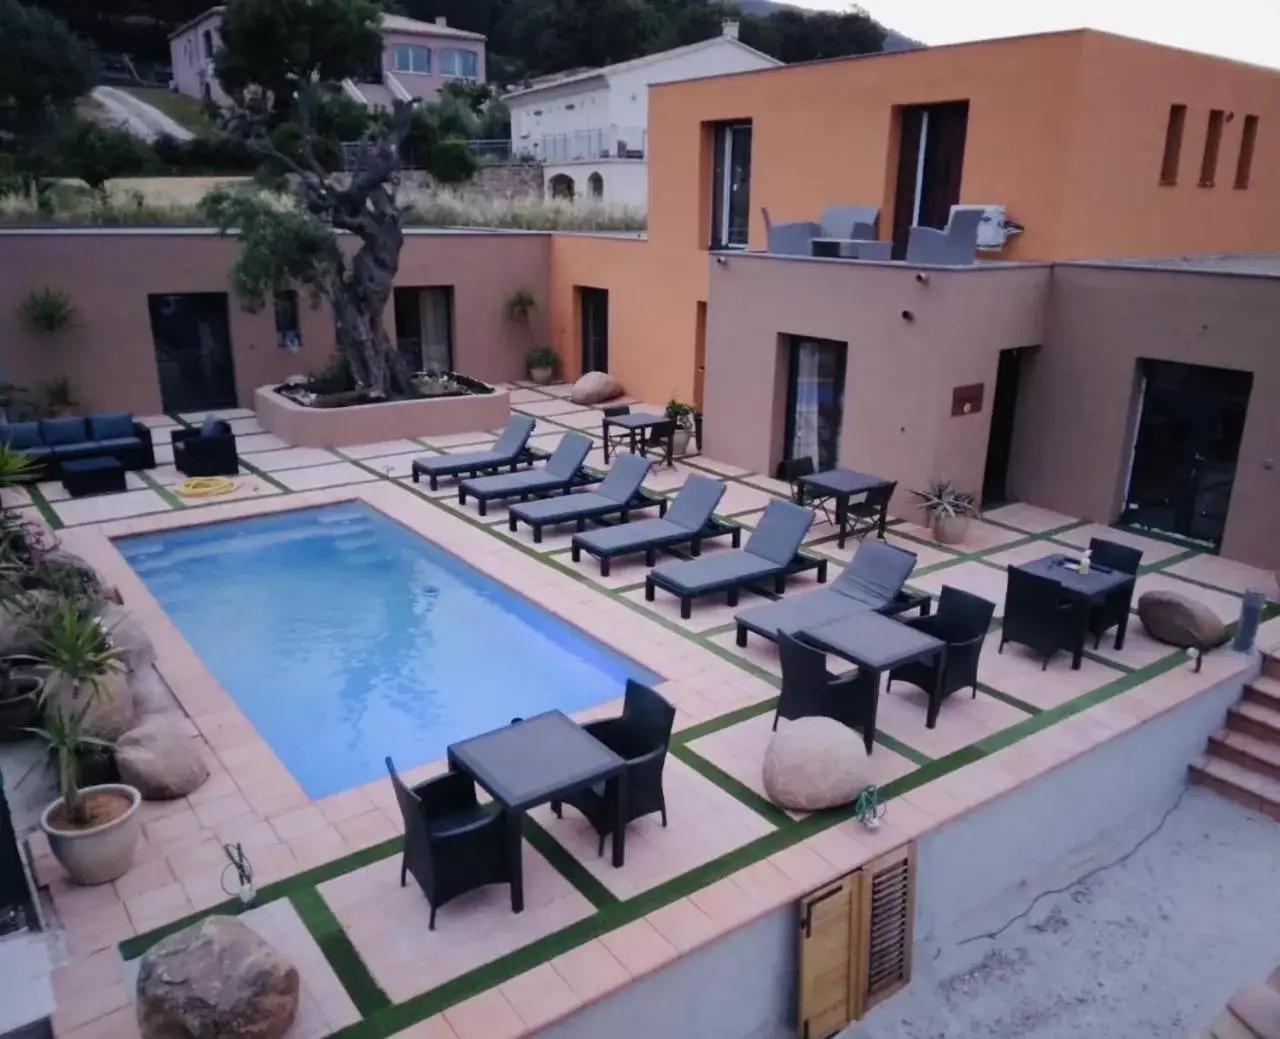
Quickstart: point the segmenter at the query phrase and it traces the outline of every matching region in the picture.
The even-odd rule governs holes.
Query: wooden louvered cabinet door
[[[798,1033],[801,1039],[827,1039],[906,986],[910,982],[915,904],[915,848],[914,843],[880,857],[852,873],[802,899],[799,904],[799,972]]]

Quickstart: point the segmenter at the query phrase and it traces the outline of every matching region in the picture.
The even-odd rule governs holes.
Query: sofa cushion
[[[229,426],[224,420],[220,419],[213,415],[208,415],[203,422],[200,430],[201,436],[206,437],[217,436],[229,431]]]
[[[40,423],[32,421],[8,424],[4,426],[4,440],[12,447],[16,449],[38,448],[45,446],[40,433]]]
[[[113,450],[137,448],[141,446],[142,440],[135,436],[124,436],[97,440],[92,443],[95,448],[104,452],[109,452]]]
[[[88,435],[85,420],[76,416],[71,418],[49,419],[41,420],[39,424],[42,438],[44,442],[52,446],[67,445],[87,442],[91,439]]]
[[[15,449],[16,453],[28,459],[42,459],[52,457],[54,453],[54,449],[46,445],[41,444],[36,446]]]
[[[91,440],[78,443],[53,445],[52,450],[55,456],[59,458],[70,458],[94,455],[98,452],[98,447]]]
[[[90,416],[89,423],[90,439],[97,441],[134,436],[133,427],[133,416],[129,413],[106,413]]]

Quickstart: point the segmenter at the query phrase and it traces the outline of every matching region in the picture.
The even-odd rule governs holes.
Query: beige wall
[[[704,420],[706,454],[757,471],[771,471],[783,454],[787,368],[784,336],[800,334],[848,343],[840,464],[899,481],[898,509],[910,507],[907,491],[938,475],[977,493],[981,488],[999,350],[1040,343],[1049,268],[1039,266],[929,271],[927,283],[918,282],[915,270],[899,266],[775,258],[748,253],[711,262]],[[950,417],[953,388],[983,382],[985,403],[980,413]]]
[[[1028,501],[1101,522],[1112,522],[1120,513],[1137,405],[1138,359],[1148,358],[1253,371],[1254,379],[1221,554],[1229,558],[1272,568],[1280,567],[1280,470],[1266,468],[1268,458],[1280,464],[1280,349],[1277,342],[1277,317],[1280,313],[1280,279],[1170,271],[1059,265],[1053,269],[1044,346],[1023,374],[1010,475],[1011,492]]]
[[[35,388],[54,375],[67,374],[84,409],[122,409],[144,414],[162,411],[147,299],[149,294],[228,291],[227,277],[238,243],[207,233],[4,233],[0,238],[0,380]],[[548,237],[530,234],[432,233],[406,235],[397,286],[454,286],[454,361],[460,373],[491,382],[521,377],[528,347],[547,338]],[[255,387],[323,367],[334,350],[332,320],[327,305],[315,310],[300,299],[302,350],[297,355],[277,347],[272,311],[249,315],[229,297],[229,322],[239,404],[251,408]],[[78,312],[78,323],[49,342],[35,337],[19,324],[18,307],[27,291],[49,287],[68,293]],[[529,288],[540,303],[530,331],[506,320],[503,303],[513,290]]]

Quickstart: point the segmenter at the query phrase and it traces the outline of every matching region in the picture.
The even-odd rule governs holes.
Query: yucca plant
[[[53,336],[74,324],[76,319],[76,309],[69,296],[61,290],[46,287],[29,291],[22,299],[19,305],[19,316],[22,323],[28,330],[38,335]]]
[[[79,761],[84,752],[93,749],[109,749],[113,746],[109,741],[89,735],[85,730],[85,718],[89,708],[88,704],[69,716],[59,709],[47,712],[44,727],[32,727],[27,730],[45,740],[56,767],[60,792],[67,821],[74,827],[87,827],[91,821],[79,788]]]
[[[0,487],[10,486],[34,481],[38,474],[38,468],[29,457],[15,450],[7,443],[0,442]]]
[[[58,599],[51,608],[40,612],[35,619],[35,654],[52,668],[51,683],[61,678],[77,685],[87,683],[96,691],[108,675],[124,670],[120,651],[112,645],[108,631],[98,616],[94,615],[88,602],[74,599]]]

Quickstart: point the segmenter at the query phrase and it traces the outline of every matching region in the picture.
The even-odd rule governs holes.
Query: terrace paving
[[[997,653],[998,629],[981,657],[979,694],[957,693],[945,703],[936,729],[925,729],[923,693],[901,682],[881,697],[878,744],[866,764],[866,779],[880,786],[889,814],[874,834],[843,813],[785,813],[765,800],[759,772],[779,681],[776,648],[760,638],[735,646],[731,610],[709,597],[683,622],[672,596],[645,603],[641,561],[620,561],[605,579],[592,559],[571,563],[566,531],[549,528],[538,546],[525,526],[511,534],[500,506],[481,519],[447,479],[434,494],[408,480],[411,458],[428,452],[469,450],[493,441],[494,430],[326,450],[283,446],[246,409],[232,409],[244,467],[235,496],[186,503],[175,495],[166,432],[205,416],[147,416],[157,435],[158,468],[137,475],[125,493],[69,501],[56,483],[5,493],[5,500],[41,516],[116,586],[157,647],[157,666],[203,745],[212,778],[188,799],[143,805],[143,839],[134,868],[112,885],[84,890],[70,886],[38,833],[30,837],[35,866],[67,935],[69,960],[55,972],[56,1035],[76,1039],[137,1035],[129,1002],[133,961],[150,944],[195,914],[236,909],[224,904],[222,842],[240,841],[253,864],[260,895],[251,913],[298,963],[312,1001],[290,1036],[340,1035],[346,1039],[496,1039],[529,1034],[716,938],[1242,671],[1246,663],[1226,652],[1207,656],[1200,675],[1133,625],[1123,652],[1105,643],[1074,672],[1062,653],[1044,671],[1016,645]],[[629,827],[624,868],[597,856],[595,836],[570,808],[560,820],[544,808],[533,811],[526,828],[526,912],[511,915],[505,886],[476,892],[440,909],[435,932],[426,930],[427,905],[418,888],[398,883],[400,818],[389,783],[377,782],[312,802],[273,754],[111,544],[112,537],[354,499],[363,500],[665,678],[658,689],[677,707],[676,733],[665,774],[670,826],[651,816]],[[918,525],[894,519],[889,540],[920,553],[911,588],[936,592],[949,583],[1003,603],[1004,565],[1079,546],[1097,534],[1140,545],[1146,553],[1141,587],[1176,588],[1234,620],[1242,592],[1270,575],[1181,546],[1090,524],[1031,506],[1011,505],[987,513],[963,546],[940,546]],[[710,473],[729,481],[721,514],[750,528],[769,502],[788,493],[780,481],[695,455],[650,475],[651,488],[672,496],[692,472]],[[572,406],[564,388],[518,386],[513,407],[537,416],[536,441],[547,447],[569,428],[599,438],[599,410]],[[832,578],[856,547],[837,548],[831,526],[817,522],[805,549],[830,558]],[[433,761],[405,772],[414,783],[445,767]],[[617,712],[617,701],[578,715],[580,721]],[[789,595],[812,585],[810,571],[789,582]],[[1280,640],[1280,619],[1264,625],[1264,640]]]

